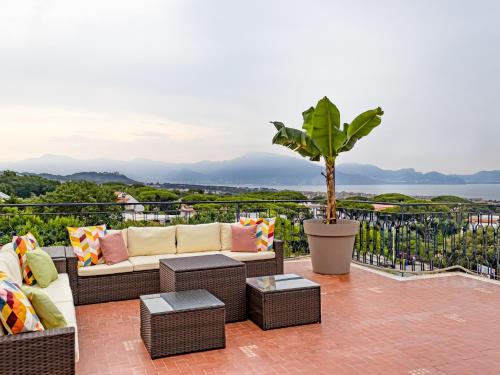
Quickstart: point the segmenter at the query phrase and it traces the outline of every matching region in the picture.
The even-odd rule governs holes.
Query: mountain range
[[[313,163],[303,159],[267,153],[255,153],[224,161],[204,161],[192,163],[175,163],[138,159],[127,161],[104,159],[81,160],[65,156],[50,155],[9,163],[0,163],[0,170],[10,170],[40,175],[54,179],[65,180],[92,179],[100,182],[112,180],[127,183],[141,182],[180,183],[212,185],[243,185],[266,186],[291,185],[316,185],[324,183],[323,166],[319,163]],[[422,184],[500,184],[500,170],[482,171],[468,175],[445,174],[437,172],[421,173],[412,168],[393,170],[386,170],[373,165],[352,163],[350,164],[339,164],[336,169],[337,184],[342,185]],[[101,175],[89,176],[93,172],[101,172]]]
[[[72,181],[91,181],[95,182],[99,184],[111,182],[122,183],[128,185],[139,184],[140,182],[131,179],[124,175],[117,172],[80,172],[67,175],[61,175],[45,173],[34,173],[22,172],[22,174],[31,175],[36,175],[47,179],[52,180],[63,182]]]

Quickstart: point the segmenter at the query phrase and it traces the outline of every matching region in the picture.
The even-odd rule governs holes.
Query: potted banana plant
[[[341,130],[340,114],[338,108],[326,96],[317,102],[316,107],[311,107],[302,113],[303,119],[303,130],[287,127],[281,122],[271,122],[278,130],[271,143],[282,145],[313,161],[324,160],[326,169],[324,174],[326,181],[327,202],[325,220],[310,219],[304,221],[304,230],[308,237],[309,246],[313,271],[322,274],[344,274],[349,273],[352,253],[356,235],[359,230],[359,222],[354,220],[338,219],[336,211],[335,182],[335,162],[340,153],[350,151],[358,140],[367,135],[376,127],[381,124],[382,109],[380,107],[361,113],[350,123],[344,123]]]

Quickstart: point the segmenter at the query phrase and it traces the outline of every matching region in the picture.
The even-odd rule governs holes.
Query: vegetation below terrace
[[[60,183],[33,176],[19,176],[12,172],[4,172],[0,177],[0,189],[13,197],[3,203],[37,203],[48,204],[65,202],[106,203],[116,203],[115,191],[127,192],[141,202],[158,202],[147,206],[144,210],[162,215],[172,214],[171,224],[181,223],[228,222],[234,221],[236,212],[277,217],[276,237],[286,239],[286,254],[299,254],[307,251],[307,242],[301,228],[300,221],[311,217],[311,210],[302,204],[291,202],[250,203],[257,200],[306,200],[302,193],[291,191],[254,191],[239,193],[220,192],[208,193],[201,189],[168,190],[143,184],[128,185],[117,183],[97,183],[85,181]],[[496,244],[498,240],[498,226],[463,232],[468,219],[459,215],[457,208],[460,203],[469,212],[496,212],[497,207],[480,206],[465,199],[453,196],[442,196],[426,200],[420,200],[401,194],[394,193],[375,196],[372,201],[386,204],[403,203],[408,205],[383,208],[375,214],[374,206],[366,197],[356,196],[338,202],[338,209],[361,221],[361,232],[357,240],[357,253],[362,257],[371,253],[389,260],[396,248],[406,257],[411,255],[426,258],[439,254],[439,261],[447,260],[446,255],[453,247],[462,249],[478,262],[494,263]],[[24,233],[30,231],[40,239],[42,245],[68,245],[67,226],[94,225],[104,223],[113,228],[122,228],[130,226],[149,226],[164,225],[157,220],[127,221],[123,219],[123,206],[110,205],[105,206],[34,207],[0,207],[0,244],[9,242],[13,233]],[[192,203],[197,215],[190,217],[181,217],[177,214],[183,202],[201,202],[209,203]],[[405,223],[395,232],[395,226],[404,214]],[[370,218],[376,214],[379,220],[375,222]],[[241,204],[227,203],[240,200]]]
[[[237,193],[227,190],[216,193],[208,193],[202,188],[179,189],[159,187],[140,183],[129,185],[123,183],[109,182],[100,184],[88,181],[78,181],[60,182],[43,178],[38,176],[21,175],[11,171],[5,171],[0,176],[0,191],[11,196],[10,200],[3,201],[6,203],[43,203],[84,202],[88,203],[101,202],[116,202],[116,197],[114,193],[118,191],[125,192],[133,196],[140,202],[171,202],[208,201],[212,203],[198,204],[194,208],[218,209],[223,206],[219,202],[230,201],[271,200],[304,200],[308,198],[301,193],[293,191],[248,191]],[[362,196],[352,196],[348,199],[339,201],[339,208],[367,210],[374,210],[373,202],[392,204],[402,203],[408,205],[403,208],[406,212],[422,211],[429,210],[435,212],[447,212],[451,209],[449,203],[474,206],[473,202],[457,196],[438,196],[429,200],[417,199],[407,195],[396,193],[386,193],[369,198]],[[401,212],[400,206],[396,206],[383,209],[384,212]],[[275,206],[286,207],[290,204],[270,204],[269,208]],[[314,199],[323,204],[323,197],[319,196]],[[413,205],[423,204],[433,205],[418,207]]]

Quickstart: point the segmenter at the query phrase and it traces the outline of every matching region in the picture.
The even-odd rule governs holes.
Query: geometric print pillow
[[[9,334],[15,334],[24,332],[41,331],[45,330],[28,298],[24,294],[16,283],[9,279],[5,273],[0,272],[0,319],[3,325]]]
[[[106,225],[98,225],[100,226],[79,227],[81,228],[73,227],[67,227],[68,230],[71,244],[74,252],[78,259],[78,267],[86,267],[105,263],[101,250],[99,239],[100,237],[104,237],[106,233]]]
[[[273,249],[274,236],[275,226],[275,222],[276,218],[248,218],[240,217],[240,224],[244,226],[248,226],[257,225],[257,243],[259,251],[272,251]]]
[[[30,232],[23,236],[14,236],[12,241],[14,250],[18,256],[24,282],[28,285],[33,285],[37,283],[27,263],[27,257],[26,253],[40,247],[35,237],[30,233]]]

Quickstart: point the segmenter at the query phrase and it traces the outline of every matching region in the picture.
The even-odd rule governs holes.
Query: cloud
[[[85,157],[84,152],[117,158],[151,157],[162,160],[188,161],[229,158],[253,151],[292,153],[271,144],[273,129],[267,121],[279,120],[298,128],[301,124],[301,112],[326,94],[340,107],[343,121],[351,121],[359,112],[381,105],[385,111],[382,126],[338,161],[371,163],[388,168],[416,167],[420,170],[455,172],[498,168],[495,141],[500,137],[500,128],[493,125],[500,96],[499,59],[500,25],[497,20],[500,4],[496,1],[369,1],[256,1],[148,0],[140,1],[14,1],[0,0],[0,83],[0,136],[4,145],[0,150],[0,160],[18,159],[43,153],[62,153]],[[30,147],[15,147],[6,139],[21,140]]]
[[[213,144],[218,144],[217,136],[210,128],[180,123],[156,116],[137,113],[113,113],[79,112],[55,108],[17,107],[6,109],[0,109],[0,117],[2,140],[19,139],[21,142],[4,142],[1,157],[12,160],[36,156],[40,154],[51,153],[69,155],[77,157],[110,157],[126,159],[148,155],[153,158],[174,158],[178,155],[188,157],[186,144],[206,142]]]

